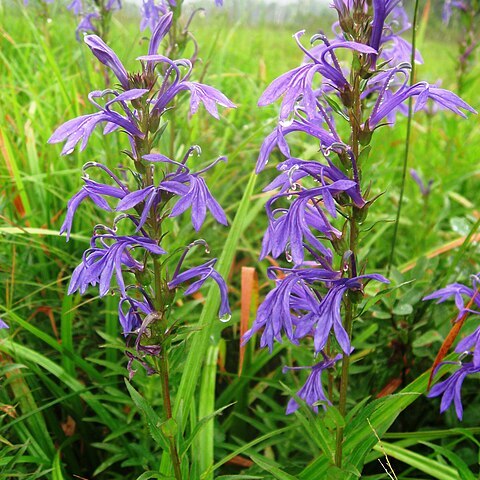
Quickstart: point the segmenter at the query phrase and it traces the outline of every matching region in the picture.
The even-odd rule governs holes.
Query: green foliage
[[[290,35],[299,28],[233,24],[222,14],[211,20],[197,19],[192,27],[199,42],[205,77],[239,105],[237,110],[225,112],[223,122],[214,123],[203,112],[186,123],[173,148],[180,157],[191,144],[200,144],[205,154],[196,161],[200,167],[221,152],[227,154],[229,161],[208,174],[212,191],[226,210],[231,226],[226,230],[207,220],[204,227],[212,252],[219,257],[218,270],[229,279],[234,316],[226,325],[217,321],[218,291],[213,287],[192,303],[178,301],[179,340],[170,356],[175,422],[163,423],[159,378],[146,375],[140,368],[132,381],[126,383],[126,360],[117,320],[115,297],[102,302],[93,296],[66,296],[66,287],[99,215],[91,204],[82,205],[70,243],[57,236],[68,198],[80,188],[81,166],[87,161],[103,160],[115,167],[127,161],[116,153],[127,146],[125,138],[95,134],[84,153],[60,158],[58,147],[45,145],[54,128],[71,117],[91,111],[86,100],[88,92],[103,86],[103,75],[83,45],[74,41],[74,19],[58,7],[49,24],[14,5],[0,6],[0,157],[0,316],[10,324],[10,331],[0,333],[0,391],[0,474],[1,478],[52,479],[83,477],[104,479],[169,478],[168,435],[178,436],[181,455],[192,459],[191,479],[309,479],[386,478],[387,456],[397,479],[422,478],[468,479],[478,476],[478,394],[475,381],[465,383],[463,396],[467,399],[464,422],[460,425],[452,413],[438,414],[439,401],[424,399],[429,368],[455,314],[452,304],[431,305],[421,299],[435,288],[478,271],[479,187],[480,120],[471,117],[467,122],[449,115],[417,115],[413,121],[411,155],[415,169],[435,183],[427,204],[408,177],[391,284],[380,289],[372,283],[354,321],[355,351],[352,357],[349,414],[345,421],[344,470],[333,467],[335,428],[344,421],[334,408],[315,415],[304,406],[293,416],[284,416],[287,399],[301,386],[302,376],[281,374],[282,365],[292,365],[292,359],[311,361],[306,351],[278,343],[272,353],[248,346],[242,373],[238,375],[239,344],[240,266],[256,266],[260,279],[260,299],[266,294],[266,262],[257,263],[265,223],[263,186],[274,176],[273,161],[255,182],[253,171],[261,141],[273,128],[274,107],[259,109],[255,104],[266,85],[278,75],[299,64],[298,54]],[[363,226],[366,236],[360,253],[370,272],[386,266],[398,193],[405,122],[400,118],[396,130],[382,129],[374,138],[368,159],[363,160],[363,178],[372,178],[372,196],[382,193]],[[428,27],[422,49],[425,62],[418,74],[432,82],[442,76],[444,88],[455,88],[454,48],[429,37]],[[137,19],[123,18],[112,25],[111,43],[129,68],[147,45],[138,33]],[[479,67],[477,63],[462,96],[478,109]],[[293,150],[307,160],[318,152],[300,136],[292,139]],[[171,229],[186,245],[193,239],[188,219],[180,219]],[[387,387],[397,385],[393,394],[376,398]],[[328,30],[328,20],[311,22]],[[167,147],[162,137],[158,149]]]

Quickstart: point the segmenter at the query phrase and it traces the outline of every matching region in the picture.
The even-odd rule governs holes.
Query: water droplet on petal
[[[231,314],[227,313],[219,317],[219,320],[224,323],[228,322],[231,318]]]
[[[279,123],[280,126],[284,127],[288,127],[292,125],[294,120],[295,119],[291,118],[289,119],[281,120]]]

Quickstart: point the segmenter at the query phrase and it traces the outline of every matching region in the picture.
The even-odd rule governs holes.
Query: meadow
[[[69,119],[93,111],[86,97],[91,91],[105,88],[105,72],[83,42],[75,40],[76,19],[60,5],[49,5],[48,18],[32,6],[0,2],[0,318],[10,326],[0,330],[0,479],[126,479],[175,478],[168,466],[168,439],[175,438],[182,456],[184,479],[384,479],[475,479],[479,473],[480,438],[478,376],[466,379],[462,389],[463,421],[458,420],[453,407],[440,415],[440,398],[426,398],[430,369],[458,313],[453,302],[438,304],[422,298],[454,281],[469,284],[470,276],[479,272],[480,206],[479,180],[480,124],[476,114],[464,119],[445,111],[419,111],[412,119],[408,163],[432,189],[426,196],[407,173],[394,257],[389,259],[401,189],[407,118],[400,115],[394,128],[383,126],[373,136],[371,154],[361,171],[376,201],[362,225],[358,257],[371,272],[388,273],[391,285],[368,284],[353,327],[354,337],[346,418],[333,406],[316,414],[304,405],[293,415],[284,415],[288,400],[302,385],[306,374],[282,374],[282,366],[311,364],[311,353],[303,344],[275,343],[272,354],[253,341],[241,346],[241,335],[252,325],[258,307],[271,287],[266,267],[288,263],[271,257],[258,261],[268,220],[264,208],[272,193],[262,189],[273,180],[281,155],[275,150],[264,172],[254,174],[262,140],[274,129],[279,104],[259,108],[256,103],[270,82],[303,61],[292,35],[305,27],[309,36],[323,30],[329,33],[334,13],[296,14],[286,24],[269,23],[268,10],[261,10],[255,22],[217,9],[213,15],[197,16],[190,27],[200,47],[195,77],[219,89],[238,106],[234,109],[221,109],[220,122],[210,117],[202,106],[196,115],[188,116],[188,101],[180,97],[172,129],[176,137],[163,136],[155,149],[177,159],[183,157],[191,145],[201,145],[203,155],[190,159],[198,171],[222,154],[229,158],[205,174],[211,191],[225,211],[230,226],[221,226],[208,215],[200,233],[218,261],[216,267],[227,281],[232,316],[226,323],[218,320],[219,293],[216,285],[206,285],[191,298],[176,296],[177,335],[170,349],[170,379],[175,422],[165,422],[159,375],[148,375],[140,365],[130,381],[115,294],[100,298],[92,288],[86,295],[67,295],[68,283],[90,240],[93,225],[101,220],[93,202],[84,202],[76,216],[69,243],[58,232],[65,216],[67,200],[80,189],[83,164],[97,161],[119,170],[129,170],[121,151],[129,147],[126,136],[93,134],[85,150],[61,157],[61,146],[46,144],[56,128]],[[443,26],[435,1],[429,10],[421,2],[417,45],[424,59],[415,76],[454,91],[478,111],[480,82],[478,51],[458,92],[458,46],[462,30],[457,21]],[[149,31],[139,32],[137,12],[132,8],[114,14],[108,42],[128,70],[138,68],[136,58],[147,50]],[[179,238],[184,246],[198,239],[187,215],[169,224],[172,247]],[[353,460],[341,469],[329,463],[338,429],[345,430],[344,454]],[[319,145],[292,135],[294,149],[304,161],[317,158]],[[466,321],[461,338],[478,326],[473,313]],[[339,372],[329,380],[335,398]],[[102,222],[114,220],[115,212],[102,212]],[[447,360],[458,360],[451,348]]]

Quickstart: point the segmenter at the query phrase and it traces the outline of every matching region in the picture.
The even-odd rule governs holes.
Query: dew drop
[[[285,252],[286,260],[291,263],[292,261],[293,263],[293,258],[292,256],[289,252]]]
[[[231,318],[231,314],[227,313],[218,318],[223,323],[227,323]]]
[[[289,118],[291,119],[281,120],[279,123],[280,126],[284,127],[288,127],[292,125],[294,120],[293,118]]]

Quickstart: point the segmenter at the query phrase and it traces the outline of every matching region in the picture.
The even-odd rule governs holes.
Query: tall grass
[[[94,297],[65,296],[69,278],[85,247],[95,215],[93,205],[83,205],[69,244],[56,235],[63,218],[67,199],[79,189],[82,163],[101,159],[115,167],[124,161],[114,153],[125,147],[114,138],[95,135],[84,153],[61,158],[58,147],[45,145],[55,126],[89,110],[86,93],[103,85],[102,75],[84,46],[74,40],[74,20],[57,6],[50,23],[10,3],[0,9],[0,216],[0,315],[12,326],[0,341],[1,390],[0,465],[1,478],[159,478],[163,446],[156,415],[161,408],[158,380],[139,371],[130,386],[124,382],[126,363],[113,300],[101,303]],[[274,108],[258,109],[256,102],[267,83],[299,62],[291,34],[299,28],[263,25],[250,27],[220,15],[211,20],[198,19],[194,25],[206,77],[238,104],[238,109],[226,112],[223,123],[214,123],[203,113],[181,126],[181,140],[174,145],[179,155],[192,144],[201,144],[205,163],[219,153],[228,154],[229,162],[210,174],[211,190],[225,208],[232,227],[229,233],[207,222],[212,251],[221,257],[220,270],[228,276],[235,313],[229,325],[212,321],[216,295],[206,292],[193,304],[178,305],[178,314],[186,326],[172,356],[172,385],[177,385],[177,418],[188,418],[182,426],[195,457],[193,478],[303,478],[338,478],[325,461],[332,446],[334,429],[340,420],[334,411],[321,418],[304,409],[293,417],[283,415],[288,395],[298,387],[280,372],[283,364],[307,354],[296,347],[277,345],[272,354],[248,347],[241,375],[239,371],[241,266],[256,267],[259,277],[259,298],[264,296],[266,266],[257,264],[264,222],[262,208],[267,199],[251,177],[261,140],[273,127]],[[377,322],[367,326],[356,321],[358,348],[352,359],[353,402],[387,391],[400,393],[354,407],[345,451],[357,453],[351,476],[364,469],[365,478],[387,478],[377,459],[388,456],[399,479],[415,478],[425,474],[435,478],[473,478],[479,439],[476,384],[464,386],[469,400],[462,429],[451,412],[439,417],[435,403],[422,397],[428,377],[419,375],[429,367],[454,314],[449,304],[430,310],[419,300],[435,286],[478,270],[479,167],[480,133],[478,117],[466,122],[440,112],[432,116],[420,115],[412,122],[411,163],[426,179],[433,178],[434,188],[426,206],[417,187],[408,177],[392,275],[396,286],[364,307],[372,309]],[[374,155],[363,175],[380,176],[387,187],[364,229],[371,232],[361,249],[372,270],[385,267],[398,195],[406,122],[403,118],[395,130],[383,129],[374,140]],[[440,77],[446,89],[455,82],[454,46],[430,39],[427,33],[422,50],[425,61],[418,71],[431,82]],[[111,43],[129,68],[145,46],[135,20],[124,16],[113,24]],[[478,110],[479,74],[463,95]],[[296,146],[307,160],[317,153],[298,136]],[[174,233],[190,242],[187,222],[180,220]],[[273,167],[268,167],[257,185],[273,177]],[[403,416],[400,412],[415,401],[415,408]],[[181,375],[186,368],[192,377]]]

